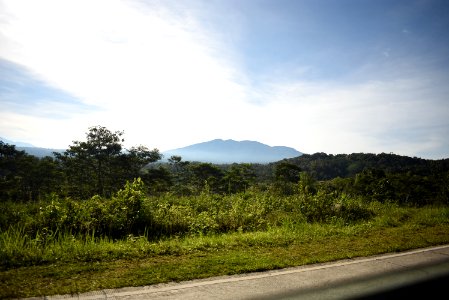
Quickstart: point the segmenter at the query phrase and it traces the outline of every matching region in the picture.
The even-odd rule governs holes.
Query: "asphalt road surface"
[[[85,300],[108,299],[184,299],[188,300],[215,299],[360,299],[448,299],[449,281],[449,245],[440,246],[377,256],[344,260],[335,262],[310,265],[273,271],[252,273],[243,275],[216,277],[207,279],[140,287],[134,287],[103,290],[74,295],[61,295],[33,298],[29,299],[80,299]]]

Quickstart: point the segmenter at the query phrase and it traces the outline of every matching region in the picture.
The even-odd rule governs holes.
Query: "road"
[[[430,297],[434,299],[443,298],[442,291],[447,296],[447,289],[449,285],[449,245],[445,245],[397,253],[345,260],[328,263],[310,265],[273,271],[253,273],[243,275],[216,277],[207,279],[140,287],[132,287],[97,291],[74,295],[62,295],[32,298],[28,299],[77,299],[86,300],[109,299],[135,299],[139,300],[148,299],[156,300],[177,299],[195,300],[210,299],[348,299],[393,299]]]

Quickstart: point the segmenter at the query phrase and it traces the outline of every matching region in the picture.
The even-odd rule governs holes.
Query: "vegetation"
[[[270,269],[358,256],[410,249],[449,242],[449,160],[433,161],[403,157],[391,154],[307,155],[269,165],[246,164],[218,165],[182,161],[181,157],[172,156],[167,163],[157,163],[161,158],[159,151],[140,146],[127,150],[122,147],[122,132],[112,132],[98,125],[89,129],[85,142],[76,141],[64,154],[38,159],[16,150],[14,146],[0,142],[0,298],[34,296],[47,294],[80,292],[94,289],[147,284]]]

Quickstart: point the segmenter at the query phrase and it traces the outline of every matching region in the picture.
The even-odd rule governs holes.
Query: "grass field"
[[[73,234],[67,231],[54,231],[45,238],[28,235],[25,229],[12,227],[0,233],[1,264],[0,275],[0,298],[9,298],[74,293],[101,289],[143,285],[260,271],[398,251],[449,243],[449,208],[444,206],[415,208],[386,204],[372,203],[367,206],[374,216],[361,221],[347,223],[337,219],[331,222],[293,222],[287,218],[285,222],[258,230],[247,230],[239,229],[227,232],[193,233],[156,238],[151,238],[150,234],[131,235],[117,240],[104,236]]]

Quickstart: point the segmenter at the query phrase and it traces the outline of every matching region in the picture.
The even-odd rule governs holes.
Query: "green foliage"
[[[427,160],[415,157],[410,157],[384,153],[378,154],[363,153],[343,154],[336,155],[321,153],[305,154],[298,157],[285,160],[286,162],[298,166],[301,170],[309,172],[312,176],[318,180],[329,180],[338,177],[345,178],[352,177],[366,169],[375,169],[382,170],[386,173],[405,173],[410,172],[422,176],[428,176],[432,174],[442,173],[449,170],[449,159],[435,160]]]
[[[28,263],[37,264],[52,261],[51,252],[73,251],[86,259],[103,255],[96,245],[104,242],[106,246],[112,240],[143,244],[149,241],[156,243],[173,237],[202,236],[229,233],[250,233],[282,229],[300,233],[305,226],[353,226],[374,222],[389,227],[399,226],[413,218],[415,226],[428,226],[429,221],[410,212],[416,207],[435,205],[449,205],[449,168],[447,160],[433,162],[384,154],[378,155],[358,154],[333,156],[320,153],[269,165],[235,164],[222,166],[205,163],[184,162],[181,157],[172,156],[166,164],[154,164],[161,157],[157,149],[151,150],[141,146],[125,151],[121,147],[122,132],[112,132],[100,126],[90,128],[86,142],[76,142],[63,154],[57,155],[57,159],[31,157],[9,145],[0,142],[0,241],[5,248],[0,250],[3,265]],[[446,224],[449,215],[446,211],[438,216],[440,224]],[[428,211],[433,223],[437,214]],[[116,257],[129,252],[122,250]]]
[[[302,244],[316,236],[347,235],[368,231],[373,227],[384,228],[399,228],[405,225],[418,229],[449,224],[449,160],[429,161],[386,154],[374,155],[367,154],[333,155],[319,153],[268,165],[240,164],[221,166],[205,163],[184,162],[181,157],[172,156],[167,164],[153,164],[161,157],[157,149],[151,150],[141,146],[124,151],[121,145],[123,132],[111,132],[102,126],[89,128],[86,142],[76,142],[55,160],[51,158],[37,159],[0,141],[0,261],[2,267],[45,264],[60,261],[91,261],[164,254],[182,254],[201,249],[232,249],[242,247]]]
[[[23,151],[16,150],[14,145],[9,145],[0,141],[0,200],[28,201],[41,198],[53,192],[57,192],[60,188],[61,180],[61,173],[56,163],[53,158],[47,157],[40,159],[27,154]]]
[[[188,206],[173,204],[166,203],[162,203],[157,205],[154,211],[153,218],[154,216],[154,229],[156,229],[158,235],[177,235],[182,234],[188,232],[192,218],[193,213],[192,209]]]
[[[227,193],[235,193],[245,191],[248,187],[252,185],[255,180],[256,176],[250,164],[232,164],[225,174],[223,180],[227,186]]]
[[[195,217],[190,220],[189,228],[189,232],[194,233],[213,233],[220,229],[215,217],[206,211],[201,211],[203,212],[198,213]]]
[[[318,193],[317,195],[309,196],[303,196],[300,207],[301,213],[304,215],[308,222],[328,222],[333,215],[334,209],[334,203],[332,195],[323,193]]]
[[[358,202],[348,198],[341,198],[339,206],[351,208],[355,207],[368,209],[375,215],[365,221],[349,222],[336,221],[324,222],[307,222],[295,220],[295,216],[283,210],[277,210],[276,213],[285,213],[277,226],[270,226],[263,230],[250,230],[243,228],[224,234],[212,234],[208,226],[214,227],[216,223],[205,211],[198,214],[194,224],[190,224],[192,234],[184,236],[174,235],[170,238],[165,237],[157,240],[149,239],[147,230],[141,235],[129,234],[120,239],[114,239],[99,234],[95,231],[85,234],[77,234],[67,230],[51,230],[41,229],[35,234],[30,234],[27,229],[19,224],[0,230],[0,267],[4,270],[21,266],[57,264],[71,262],[78,264],[84,262],[108,262],[118,259],[140,260],[161,255],[173,255],[177,257],[194,252],[203,251],[209,252],[238,250],[243,252],[253,249],[267,248],[267,251],[273,251],[273,247],[283,247],[282,253],[290,253],[287,259],[291,258],[291,246],[306,252],[313,250],[317,251],[323,247],[327,247],[327,251],[348,251],[338,247],[347,247],[348,243],[355,245],[366,242],[371,251],[375,247],[383,247],[389,243],[397,244],[406,249],[411,242],[422,247],[440,241],[447,242],[447,226],[449,222],[449,207],[432,207],[418,208],[402,207],[395,204],[374,202],[365,207],[362,202]],[[186,214],[194,214],[193,209],[179,204],[163,208],[167,212],[166,216],[176,219],[172,224],[182,224]],[[259,203],[266,203],[273,199],[262,194]],[[398,236],[391,236],[392,230],[398,230]],[[244,198],[244,197],[233,198],[239,202]],[[172,226],[167,221],[166,226]],[[407,231],[408,237],[403,236]],[[297,201],[304,200],[298,197]]]
[[[68,211],[66,207],[68,202],[62,203],[59,198],[56,194],[52,194],[49,199],[49,204],[42,207],[40,207],[39,222],[41,228],[45,228],[47,230],[56,230],[61,228],[66,221],[68,215]]]
[[[317,191],[317,185],[316,181],[309,173],[305,172],[301,172],[300,175],[298,188],[300,193],[308,195],[309,194],[315,194]]]
[[[219,192],[223,190],[223,179],[224,175],[222,170],[217,166],[210,163],[200,163],[198,164],[190,164],[189,167],[192,175],[191,178],[191,183],[195,188],[199,192],[206,188],[214,192]]]
[[[276,180],[286,182],[291,182],[293,183],[298,182],[301,169],[297,165],[290,163],[286,161],[281,161],[280,163],[276,164],[274,175]]]
[[[217,214],[217,219],[221,232],[241,230],[245,231],[252,230],[263,229],[265,224],[264,214],[265,216],[265,210],[260,198],[256,195],[252,193],[241,193],[227,196],[222,199],[223,204]]]
[[[80,199],[84,199],[97,194],[102,196],[109,197],[113,195],[126,181],[140,176],[142,168],[149,163],[159,160],[162,156],[157,149],[150,150],[144,146],[133,147],[125,152],[121,143],[125,140],[122,139],[123,132],[118,131],[112,132],[106,128],[101,126],[90,127],[88,133],[86,133],[86,141],[74,141],[72,146],[62,154],[55,154],[65,174],[67,195]]]
[[[27,155],[22,151],[17,151],[14,146],[0,143],[0,200],[29,201],[45,200],[48,195],[55,194],[62,199],[68,197],[79,200],[88,199],[95,195],[110,199],[125,183],[139,177],[145,182],[147,194],[158,195],[169,192],[179,196],[198,195],[206,190],[215,194],[237,194],[250,189],[273,192],[279,196],[302,194],[314,194],[319,191],[344,193],[370,201],[391,201],[406,205],[449,204],[449,159],[433,161],[382,153],[377,155],[358,153],[347,155],[328,155],[324,153],[317,153],[284,160],[269,165],[250,164],[215,165],[208,163],[195,163],[184,161],[178,156],[171,157],[167,163],[154,164],[162,157],[157,149],[150,150],[144,146],[131,147],[128,151],[122,148],[123,132],[112,132],[101,126],[90,127],[85,141],[76,141],[62,154],[55,154],[56,160],[49,157],[41,159]]]
[[[109,229],[109,233],[115,235],[122,235],[132,233],[134,228],[134,225],[138,223],[141,213],[142,204],[146,196],[145,191],[145,186],[143,182],[139,177],[132,182],[127,182],[124,188],[118,191],[115,197],[113,197],[108,209],[109,211],[109,218],[108,223]]]
[[[68,198],[61,198],[55,194],[50,195],[46,200],[40,203],[38,210],[20,213],[21,207],[10,203],[7,213],[16,212],[6,216],[0,213],[2,229],[7,229],[12,219],[32,236],[43,233],[68,232],[75,234],[88,235],[93,232],[100,236],[107,236],[115,238],[121,238],[131,235],[140,235],[144,233],[149,238],[157,238],[176,235],[205,234],[222,232],[262,230],[290,222],[295,225],[304,222],[331,222],[340,220],[345,223],[372,218],[367,207],[360,202],[350,201],[351,198],[332,193],[321,191],[315,194],[300,193],[289,196],[280,196],[269,191],[260,191],[256,189],[249,189],[244,192],[232,194],[216,194],[207,189],[198,195],[183,196],[167,193],[156,196],[147,196],[144,182],[139,177],[132,182],[127,182],[124,187],[109,199],[97,195],[86,200],[79,200]]]
[[[108,215],[108,208],[100,196],[97,195],[86,201],[79,201],[68,199],[66,200],[67,208],[67,217],[65,225],[65,229],[71,231],[69,232],[87,234],[95,231],[99,233],[103,233],[105,220]]]
[[[147,169],[141,173],[141,178],[148,184],[148,194],[158,194],[169,191],[172,184],[172,176],[168,170],[164,166],[160,166],[157,168],[153,168]]]

